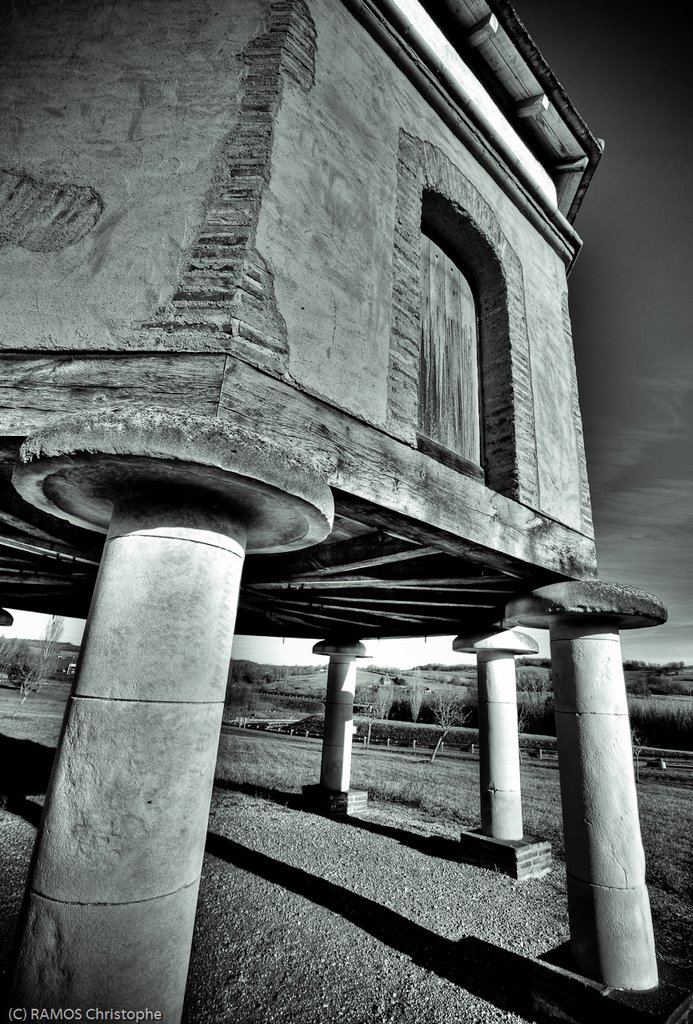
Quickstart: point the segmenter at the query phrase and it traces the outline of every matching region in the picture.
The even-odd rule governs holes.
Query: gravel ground
[[[567,939],[563,867],[557,864],[546,878],[518,883],[502,875],[449,860],[455,832],[395,806],[373,804],[358,822],[339,823],[262,798],[216,789],[212,806],[184,1018],[185,1024],[315,1024],[332,1021],[353,1024],[476,1024],[533,1021],[532,1011],[507,981],[522,957],[536,957]],[[27,820],[6,810],[1,812],[0,954],[6,963],[35,830]]]

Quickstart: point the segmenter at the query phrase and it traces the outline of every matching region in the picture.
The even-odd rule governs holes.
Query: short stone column
[[[655,598],[637,589],[590,581],[550,585],[510,602],[506,610],[506,622],[550,628],[553,679],[566,860],[571,955],[579,971],[612,988],[643,991],[659,984],[638,812],[629,721],[618,629],[655,625],[666,621],[666,608]]]
[[[490,635],[458,636],[453,643],[454,651],[477,654],[481,829],[461,836],[463,857],[484,866],[502,870],[519,879],[542,876],[551,869],[551,844],[524,834],[521,795],[515,661],[516,654],[535,654],[539,648],[532,638],[518,631],[509,630]]]
[[[76,524],[108,532],[84,637],[82,652],[35,848],[19,935],[11,1004],[17,1007],[157,1010],[173,1024],[181,1017],[244,550],[284,549],[319,542],[330,530],[332,499],[328,488],[306,467],[252,434],[202,418],[153,414],[128,417],[102,412],[98,418],[74,417],[24,443],[14,485],[27,500]]]
[[[356,660],[367,657],[365,646],[359,642],[327,639],[314,646],[312,653],[329,656],[320,781],[319,785],[303,786],[303,792],[307,802],[330,816],[340,817],[356,813],[366,807],[368,792],[350,790],[351,760],[354,721],[353,711],[356,677]]]

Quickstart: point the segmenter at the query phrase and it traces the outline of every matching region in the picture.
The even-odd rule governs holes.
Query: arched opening
[[[455,257],[443,240],[424,221],[421,236],[421,339],[419,357],[418,440],[421,448],[464,471],[482,477],[483,473],[479,357],[479,340],[477,304],[473,289]]]

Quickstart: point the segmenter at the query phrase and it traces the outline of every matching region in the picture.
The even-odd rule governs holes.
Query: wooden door
[[[419,400],[419,432],[427,439],[476,466],[481,466],[480,397],[477,318],[475,299],[468,282],[453,260],[430,238],[422,233],[421,284],[421,319],[422,331],[420,355]]]

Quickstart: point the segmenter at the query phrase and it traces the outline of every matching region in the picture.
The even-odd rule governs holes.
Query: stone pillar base
[[[464,862],[499,871],[519,880],[542,877],[552,869],[551,843],[526,834],[521,840],[505,840],[486,836],[478,830],[462,833],[459,850],[460,859]]]
[[[361,813],[367,809],[368,791],[350,790],[346,792],[329,791],[317,783],[301,787],[304,801],[307,808],[323,815],[334,818],[343,818]]]
[[[660,983],[655,989],[639,992],[616,989],[577,974],[571,957],[569,943],[565,943],[544,955],[540,960],[527,962],[527,970],[534,1009],[542,1016],[575,1024],[591,1024],[598,1019],[604,1019],[615,1024],[689,1024],[693,1019],[693,998],[680,972],[670,965],[660,963]]]

